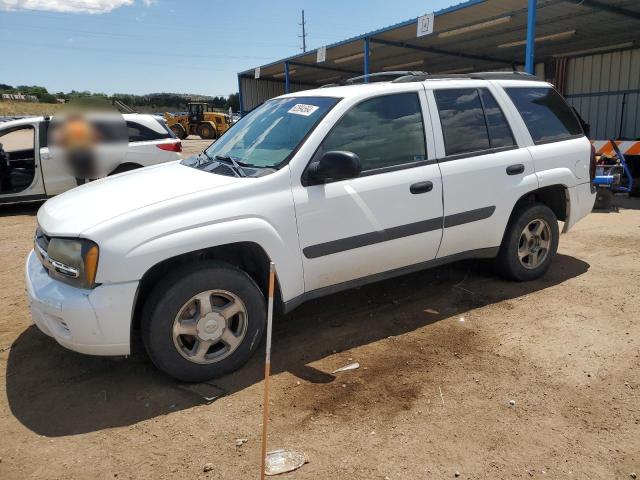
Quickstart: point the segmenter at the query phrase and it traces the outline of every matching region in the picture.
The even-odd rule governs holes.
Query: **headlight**
[[[99,250],[97,245],[89,240],[81,239],[50,238],[46,251],[40,251],[43,263],[50,272],[52,276],[68,284],[81,288],[93,288],[95,285],[95,280],[98,264]]]

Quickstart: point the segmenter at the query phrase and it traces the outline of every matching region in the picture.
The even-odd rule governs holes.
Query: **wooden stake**
[[[269,408],[269,384],[271,364],[272,323],[273,321],[273,305],[275,285],[275,265],[271,261],[269,275],[268,298],[267,325],[266,351],[265,362],[264,398],[263,405],[263,424],[262,435],[261,458],[261,472],[260,479],[264,480],[265,474],[267,443],[268,420]]]

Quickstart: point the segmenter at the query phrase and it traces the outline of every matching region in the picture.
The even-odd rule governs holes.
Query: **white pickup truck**
[[[179,380],[198,381],[229,373],[243,365],[259,345],[266,321],[265,291],[270,260],[277,266],[277,297],[285,313],[307,300],[356,286],[461,259],[494,257],[499,273],[518,281],[536,279],[547,271],[558,249],[560,219],[565,232],[591,211],[595,196],[590,180],[593,173],[593,151],[572,111],[552,86],[525,75],[489,73],[439,78],[411,74],[393,81],[310,90],[273,98],[237,122],[224,136],[197,157],[120,174],[82,186],[46,202],[39,210],[35,246],[26,263],[26,285],[33,318],[38,327],[65,347],[93,355],[129,355],[131,331],[140,327],[146,350],[157,367]]]
[[[50,125],[53,120],[49,117],[28,117],[0,123],[0,205],[27,202],[41,201],[77,186],[77,181],[61,155],[52,155],[48,142]],[[148,114],[123,114],[123,125],[128,135],[127,141],[119,155],[111,155],[109,163],[98,165],[106,170],[105,174],[115,174],[147,166],[179,159],[182,145],[163,120]]]

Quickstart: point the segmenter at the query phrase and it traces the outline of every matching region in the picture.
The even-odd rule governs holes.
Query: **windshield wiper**
[[[228,164],[230,163],[233,168],[233,169],[237,174],[240,177],[246,177],[246,175],[243,170],[241,165],[235,160],[231,157],[230,156],[216,155],[215,158],[216,160],[225,162]],[[210,158],[208,155],[206,156]]]
[[[214,159],[209,156],[206,151],[202,151],[198,156],[198,161],[197,165],[198,167],[203,165],[203,163],[201,161],[201,157],[203,154],[208,158],[209,162],[206,163],[214,162]]]

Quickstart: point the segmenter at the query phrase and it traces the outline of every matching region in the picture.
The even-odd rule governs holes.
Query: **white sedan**
[[[0,204],[18,203],[43,200],[68,190],[77,186],[77,181],[58,156],[52,155],[49,151],[47,133],[50,122],[50,117],[29,117],[0,123]],[[162,120],[146,114],[124,114],[128,135],[128,146],[116,166],[107,173],[111,175],[142,167],[180,159],[181,143]]]

